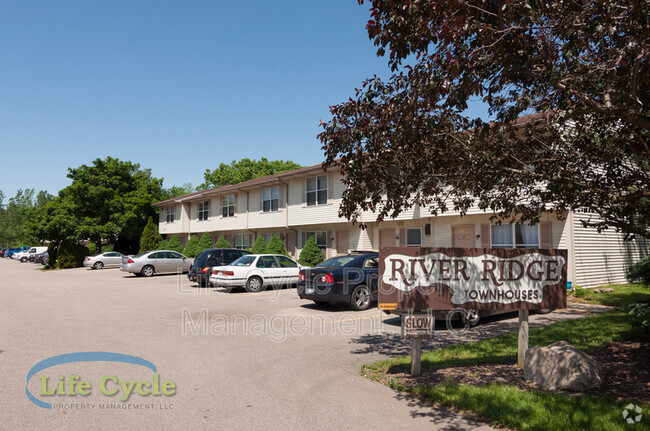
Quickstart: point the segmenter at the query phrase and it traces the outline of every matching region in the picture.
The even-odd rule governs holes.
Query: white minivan
[[[48,250],[48,247],[31,247],[30,249],[22,251],[22,252],[12,254],[12,258],[18,260],[23,263],[29,261],[30,256],[34,256],[34,255]]]

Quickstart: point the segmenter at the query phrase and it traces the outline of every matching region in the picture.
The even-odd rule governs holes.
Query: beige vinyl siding
[[[628,266],[637,261],[642,257],[648,255],[648,242],[642,239],[631,241],[625,241],[622,234],[616,233],[614,229],[608,229],[600,233],[594,228],[584,228],[580,221],[595,218],[594,214],[575,213],[573,226],[575,246],[575,284],[584,287],[595,287],[607,284],[620,283],[627,283],[625,272]]]
[[[299,178],[289,182],[289,213],[288,222],[290,226],[316,225],[326,223],[346,222],[338,217],[338,211],[345,185],[341,182],[342,176],[337,173],[331,173],[327,174],[321,173],[312,176],[328,175],[328,198],[326,204],[308,206],[303,200],[305,185],[305,180],[311,176]]]
[[[286,209],[285,202],[286,198],[284,185],[279,183],[270,185],[269,187],[275,186],[279,186],[279,207],[278,211],[263,212],[261,196],[265,187],[251,191],[249,194],[249,200],[250,210],[248,216],[249,229],[256,230],[258,229],[284,227],[286,224]]]
[[[167,208],[170,206],[163,207],[160,214],[159,233],[162,234],[179,234],[184,233],[182,223],[180,217],[182,213],[180,204],[171,206],[174,208],[174,223],[166,223],[167,215]]]

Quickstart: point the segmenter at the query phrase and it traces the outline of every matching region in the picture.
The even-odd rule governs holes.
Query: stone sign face
[[[457,308],[470,308],[484,310],[551,309],[566,308],[567,250],[559,250],[487,248],[436,248],[388,247],[380,250],[379,293],[379,309],[400,311],[415,310],[449,310]]]

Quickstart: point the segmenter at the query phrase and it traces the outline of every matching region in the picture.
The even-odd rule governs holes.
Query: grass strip
[[[641,405],[644,414],[641,423],[629,425],[623,420],[622,411],[628,403],[581,394],[570,395],[532,390],[522,390],[512,385],[495,384],[484,386],[461,385],[450,379],[435,385],[405,386],[397,379],[389,377],[391,372],[407,371],[410,367],[410,356],[382,361],[362,367],[362,374],[371,379],[385,381],[388,376],[387,385],[397,390],[408,392],[441,405],[471,411],[500,425],[521,430],[557,430],[561,429],[588,430],[650,429],[650,404]],[[543,346],[562,339],[588,354],[614,341],[635,340],[648,340],[648,333],[636,324],[629,314],[627,304],[650,300],[650,290],[638,285],[613,286],[614,292],[582,294],[578,301],[613,306],[618,308],[600,314],[556,323],[548,326],[530,329],[529,346]],[[517,359],[517,333],[511,333],[484,340],[449,346],[422,353],[422,369],[432,369],[483,364],[515,363]]]

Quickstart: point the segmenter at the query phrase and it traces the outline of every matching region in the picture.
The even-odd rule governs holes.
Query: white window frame
[[[174,223],[175,215],[175,207],[173,206],[168,206],[166,212],[166,223]]]
[[[510,223],[508,224],[490,224],[490,244],[491,248],[540,248],[540,237],[539,222],[533,226],[536,228],[537,236],[537,242],[528,244],[522,243],[517,243],[516,236],[516,226],[531,226],[527,224]],[[494,244],[493,226],[509,226],[511,230],[510,232],[511,240],[509,244]]]
[[[404,243],[405,243],[407,247],[421,247],[422,245],[422,228],[418,227],[408,227],[406,228],[405,229],[405,235],[406,237]],[[419,239],[420,239],[419,243],[409,243],[409,231],[418,231],[419,233]]]
[[[271,238],[275,235],[283,241],[284,244],[284,241],[279,233],[275,232],[271,232],[273,233],[263,233],[261,234],[267,244],[270,242]]]
[[[305,234],[305,245],[310,236],[314,236],[314,238],[316,241],[316,245],[321,249],[326,249],[328,241],[327,240],[327,231],[325,230],[321,230],[317,231],[306,231]],[[319,244],[318,239],[319,234],[322,234],[324,237],[324,245],[323,243]],[[304,245],[303,243],[303,247],[304,249]]]
[[[209,201],[202,201],[204,202],[199,202],[197,206],[198,212],[198,221],[207,221],[209,218]]]
[[[326,205],[328,202],[328,175],[322,175],[320,176],[310,177],[305,180],[305,203],[307,206]],[[324,188],[319,186],[319,180],[324,180]],[[314,202],[310,203],[309,195],[313,195],[313,201]],[[313,181],[313,187],[310,189],[309,181]],[[324,195],[324,202],[321,202],[321,196]]]
[[[221,201],[221,218],[230,217],[234,217],[236,209],[236,201],[235,194],[231,194],[222,196]],[[224,210],[227,212],[224,214]]]
[[[235,248],[238,249],[245,249],[250,248],[250,238],[249,234],[237,234],[235,237]]]
[[[262,209],[261,207],[262,212],[275,212],[279,211],[280,207],[280,190],[279,186],[273,186],[262,189]],[[265,204],[267,202],[269,202],[269,208],[267,211]],[[274,191],[276,191],[276,197],[273,197]],[[275,210],[273,204],[275,200]],[[269,197],[266,196],[267,190]]]

